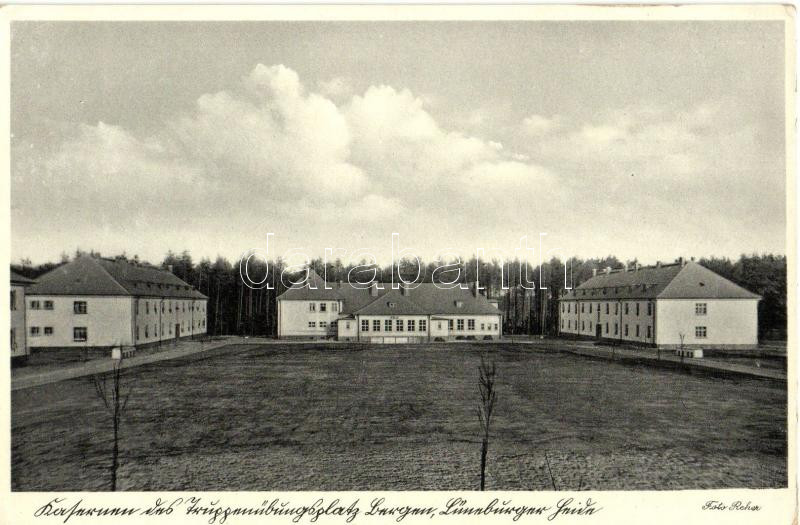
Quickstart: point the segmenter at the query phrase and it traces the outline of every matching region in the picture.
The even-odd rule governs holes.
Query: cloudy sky
[[[783,25],[775,22],[494,22],[28,23],[12,25],[11,72],[11,175],[12,259],[53,260],[77,247],[113,254],[124,251],[157,262],[168,249],[190,251],[195,258],[220,254],[235,260],[244,250],[264,247],[267,233],[272,231],[271,253],[299,247],[320,256],[325,248],[370,249],[381,259],[389,259],[392,232],[400,232],[402,245],[427,258],[445,250],[470,254],[477,247],[513,251],[524,234],[537,246],[540,232],[547,232],[545,248],[586,257],[610,254],[650,262],[678,257],[785,251]]]

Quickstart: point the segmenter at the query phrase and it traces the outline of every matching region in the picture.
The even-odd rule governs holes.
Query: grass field
[[[771,381],[715,378],[603,361],[509,345],[449,344],[437,345],[352,347],[315,345],[229,346],[203,359],[191,358],[156,363],[130,371],[125,377],[134,390],[122,423],[120,486],[123,490],[473,490],[478,488],[480,443],[477,416],[477,367],[481,351],[497,361],[499,394],[488,459],[487,489],[551,490],[548,461],[558,490],[674,489],[740,487],[781,487],[787,485],[786,385]],[[111,444],[110,421],[88,378],[12,392],[12,489],[17,490],[107,490]]]

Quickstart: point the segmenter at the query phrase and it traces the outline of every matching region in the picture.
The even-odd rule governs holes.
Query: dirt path
[[[116,361],[110,358],[98,359],[59,368],[49,368],[42,370],[38,370],[34,367],[16,370],[11,382],[11,390],[14,391],[96,374],[108,372],[112,370]],[[159,352],[133,356],[122,360],[122,368],[129,368],[213,350],[237,342],[242,338],[236,337],[228,337],[209,341],[182,341],[172,348]]]

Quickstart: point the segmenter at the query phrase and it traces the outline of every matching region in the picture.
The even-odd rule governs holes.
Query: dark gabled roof
[[[408,297],[403,295],[403,291],[399,289],[391,289],[362,308],[354,312],[356,315],[426,315],[429,313]]]
[[[659,298],[670,299],[718,298],[729,299],[761,299],[760,295],[753,293],[697,263],[690,262],[683,269],[666,287],[659,295]]]
[[[137,264],[121,259],[110,259],[87,256],[82,256],[62,265],[39,277],[36,283],[26,292],[31,295],[95,295],[118,296],[144,296],[189,299],[206,299],[204,295],[173,274],[150,265]]]
[[[466,288],[458,287],[443,289],[432,283],[423,283],[409,291],[409,297],[422,307],[427,313],[440,315],[453,314],[466,314],[470,315],[489,314],[501,314],[500,310],[495,306],[482,294],[473,292],[471,284]]]
[[[407,290],[407,294],[403,294],[401,289],[391,289],[391,283],[379,283],[374,296],[369,288],[357,288],[347,283],[328,284],[329,289],[325,289],[325,281],[310,269],[308,282],[313,284],[317,288],[312,288],[305,284],[292,287],[278,297],[279,300],[311,300],[330,301],[339,300],[343,301],[342,314],[379,315],[417,315],[440,314],[463,314],[470,315],[502,313],[481,294],[474,295],[472,290],[458,287],[449,289],[440,288],[431,283],[422,283]],[[391,301],[395,306],[388,306]]]
[[[706,298],[759,299],[758,295],[750,292],[695,262],[679,263],[643,267],[636,269],[621,269],[600,273],[586,281],[573,290],[565,293],[560,299],[569,300],[655,299],[680,298]]]
[[[208,299],[205,295],[196,290],[190,285],[172,273],[153,266],[142,264],[135,264],[123,259],[113,259],[99,258],[95,260],[122,286],[132,295],[192,299]]]
[[[27,277],[21,275],[17,273],[10,269],[10,282],[14,284],[23,285],[29,285],[35,283],[36,281]]]
[[[647,267],[613,270],[608,273],[599,273],[586,281],[570,292],[564,294],[563,299],[639,299],[656,298],[682,269],[681,263],[652,266]]]

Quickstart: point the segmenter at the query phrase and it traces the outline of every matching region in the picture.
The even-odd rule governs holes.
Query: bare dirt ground
[[[552,490],[548,461],[558,490],[680,489],[785,487],[787,483],[787,384],[757,379],[725,379],[597,360],[505,344],[454,344],[362,347],[274,344],[261,346],[228,347],[219,352],[161,362],[126,371],[125,381],[132,385],[133,394],[122,422],[120,485],[123,490],[469,490],[478,488],[480,443],[477,416],[477,369],[480,353],[487,353],[497,361],[499,391],[488,461],[487,489]],[[107,490],[111,445],[110,420],[87,377],[12,392],[12,490]]]

